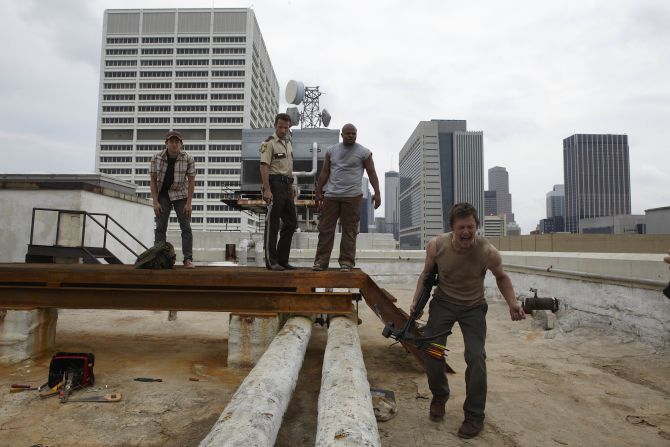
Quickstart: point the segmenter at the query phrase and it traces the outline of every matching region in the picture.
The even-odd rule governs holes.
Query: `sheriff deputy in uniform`
[[[294,202],[295,192],[292,175],[293,167],[293,149],[288,134],[291,123],[289,115],[280,112],[275,119],[275,133],[261,144],[260,151],[260,171],[263,184],[263,198],[268,206],[265,229],[265,263],[267,268],[274,271],[291,270],[296,268],[288,263],[292,237],[297,227],[296,211]],[[278,231],[280,235],[279,241],[276,240]]]

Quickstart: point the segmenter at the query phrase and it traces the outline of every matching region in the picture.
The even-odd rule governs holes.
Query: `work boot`
[[[185,268],[195,268],[195,266],[191,259],[187,259],[183,261],[183,264]]]
[[[445,406],[447,401],[447,397],[439,395],[434,395],[431,401],[430,408],[430,419],[434,421],[439,421],[443,419],[445,414]]]
[[[287,264],[278,264],[281,266],[286,270],[295,270],[299,267],[294,266],[290,264],[286,263]]]
[[[284,271],[285,269],[285,268],[278,264],[271,264],[268,268],[269,270],[276,271]]]
[[[312,271],[323,271],[327,269],[327,267],[325,267],[319,264],[314,264],[313,268],[312,266]]]
[[[470,417],[466,417],[458,431],[457,434],[460,438],[468,439],[472,438],[476,436],[480,433],[483,428],[483,420]]]

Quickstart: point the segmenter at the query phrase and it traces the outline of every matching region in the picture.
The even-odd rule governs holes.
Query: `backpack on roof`
[[[173,244],[167,242],[160,242],[139,255],[134,265],[135,268],[150,269],[172,269],[176,261],[176,255]]]

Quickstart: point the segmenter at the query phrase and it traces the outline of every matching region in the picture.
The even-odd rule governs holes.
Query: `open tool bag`
[[[72,387],[83,387],[93,385],[95,380],[93,370],[95,359],[94,354],[90,353],[81,353],[59,352],[52,356],[49,368],[48,383],[48,387],[54,387],[62,381],[66,372],[71,372],[72,376]]]

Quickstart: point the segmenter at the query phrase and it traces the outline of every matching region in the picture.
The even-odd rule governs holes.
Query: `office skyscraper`
[[[224,189],[239,189],[240,174],[241,132],[243,128],[272,127],[278,108],[279,87],[253,9],[147,9],[141,10],[108,10],[104,13],[96,156],[96,170],[101,173],[110,174],[138,185],[138,195],[150,199],[148,170],[151,156],[163,149],[165,133],[171,129],[179,130],[184,136],[185,149],[195,157],[197,170],[193,208],[192,227],[197,230],[255,229],[257,218],[232,209],[220,201]],[[178,228],[174,214],[169,225],[171,229]]]
[[[547,218],[550,218],[560,216],[564,216],[565,202],[565,189],[563,184],[553,185],[553,190],[548,192],[546,195]]]
[[[395,240],[398,240],[399,222],[398,212],[399,208],[398,200],[399,194],[399,174],[395,171],[389,171],[385,173],[385,194],[383,198],[385,206],[385,222],[387,226],[385,231],[393,233]]]
[[[483,146],[483,132],[467,131],[465,120],[433,120],[420,122],[401,150],[399,159],[400,165],[399,207],[400,223],[399,240],[401,249],[423,249],[429,239],[449,230],[448,211],[455,202],[470,202],[482,216],[484,209]]]
[[[627,135],[595,134],[575,134],[563,140],[565,203],[565,218],[566,232],[579,233],[579,220],[602,216],[631,215],[629,151]]]
[[[497,206],[497,194],[495,190],[484,190],[484,199],[485,203],[484,208],[484,215],[489,216],[493,216],[498,215]]]
[[[505,214],[506,218],[506,222],[510,223],[515,221],[512,211],[512,197],[509,191],[509,175],[505,167],[494,166],[488,170],[488,191],[496,191],[496,214]]]

